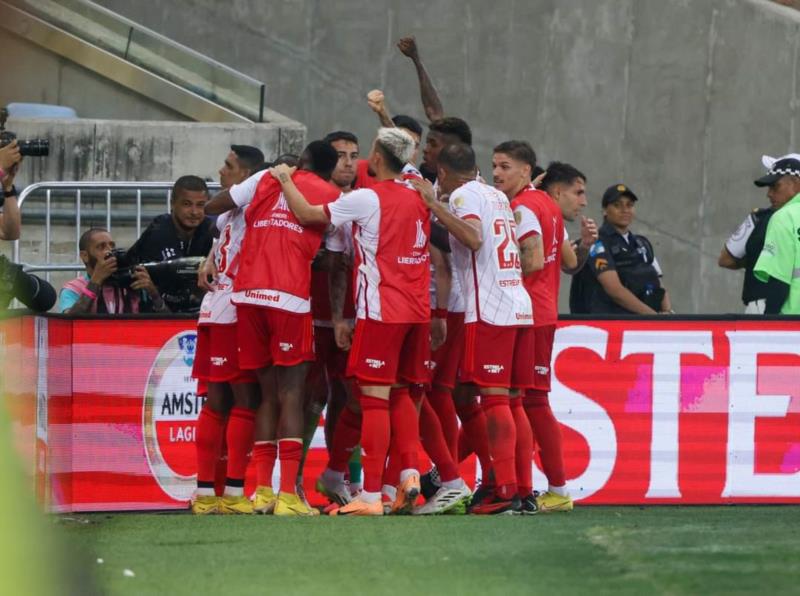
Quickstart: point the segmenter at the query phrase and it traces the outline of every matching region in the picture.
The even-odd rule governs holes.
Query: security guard
[[[645,237],[632,234],[629,229],[635,215],[635,203],[639,200],[634,192],[621,183],[608,188],[602,196],[604,223],[599,231],[599,238],[590,250],[587,266],[573,283],[570,299],[572,311],[602,314],[655,314],[672,312],[668,294],[661,284],[662,273],[651,244]]]
[[[744,304],[746,314],[764,314],[766,302],[766,285],[757,280],[752,272],[763,247],[768,224],[775,208],[774,202],[771,207],[754,209],[725,243],[718,260],[718,265],[723,268],[734,270],[745,269],[741,298]]]
[[[769,168],[768,173],[754,182],[758,187],[769,187],[768,196],[776,206],[776,210],[768,225],[763,249],[756,263],[754,270],[755,277],[767,285],[765,314],[800,314],[800,157],[795,154],[774,160],[765,156],[763,161]]]

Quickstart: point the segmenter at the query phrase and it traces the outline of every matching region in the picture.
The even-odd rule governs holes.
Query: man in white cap
[[[763,248],[768,224],[775,211],[791,198],[788,192],[775,192],[769,191],[768,196],[771,206],[753,209],[728,239],[723,247],[718,260],[718,265],[723,268],[734,270],[744,269],[742,296],[746,314],[763,314],[766,306],[767,286],[756,279],[753,273],[754,268]],[[790,154],[780,158],[762,156],[762,162],[768,170],[778,161],[785,159],[800,159],[799,154]]]
[[[800,155],[792,154],[776,159],[764,157],[762,161],[769,170],[767,174],[754,182],[758,187],[769,187],[768,196],[775,209],[775,213],[770,220],[767,229],[763,248],[754,268],[755,278],[767,285],[765,314],[800,314]]]

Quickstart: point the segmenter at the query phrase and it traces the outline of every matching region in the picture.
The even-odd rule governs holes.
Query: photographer
[[[66,283],[60,292],[59,311],[68,314],[84,314],[88,313],[107,314],[170,312],[144,266],[134,266],[132,272],[119,271],[117,260],[113,253],[116,246],[109,232],[101,228],[91,228],[82,235],[79,242],[80,256],[86,267],[86,273]]]
[[[49,283],[22,270],[22,266],[10,262],[0,254],[0,310],[5,310],[13,299],[17,299],[30,309],[37,312],[45,312],[53,306],[56,300],[55,290]],[[0,147],[0,182],[2,186],[2,196],[0,196],[0,240],[13,241],[20,238],[21,219],[14,180],[22,160],[22,156],[16,139]]]
[[[168,261],[185,257],[207,257],[213,243],[213,228],[212,221],[204,216],[204,206],[208,199],[208,190],[205,181],[197,176],[187,175],[179,178],[174,184],[171,199],[171,212],[156,217],[126,254],[130,261],[138,263]],[[198,290],[195,278],[175,276],[167,270],[153,274],[153,280],[171,312],[198,312],[203,294]]]

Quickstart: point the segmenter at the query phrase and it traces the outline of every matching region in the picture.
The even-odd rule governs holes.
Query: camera
[[[40,157],[44,157],[49,155],[49,139],[36,139],[20,140],[15,133],[5,130],[5,124],[8,117],[8,112],[5,107],[0,110],[0,147],[3,147],[16,139],[18,143],[19,150],[21,156]]]
[[[113,286],[121,288],[126,288],[130,286],[133,281],[134,268],[139,264],[133,260],[127,253],[126,249],[116,248],[106,254],[105,259],[116,258],[117,264],[117,270],[109,276],[108,283]]]

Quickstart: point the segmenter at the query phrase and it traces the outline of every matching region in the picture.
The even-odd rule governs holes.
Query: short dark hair
[[[291,153],[286,153],[279,155],[269,167],[272,167],[281,164],[285,164],[291,167],[297,167],[299,160],[299,156],[295,154]]]
[[[541,183],[541,189],[546,191],[555,184],[572,184],[578,179],[582,179],[585,183],[587,179],[586,175],[570,164],[554,161],[548,165],[545,176]]]
[[[265,158],[263,152],[256,147],[244,145],[231,145],[230,148],[232,152],[236,155],[241,165],[252,172],[256,171],[263,165]]]
[[[182,190],[198,192],[201,191],[208,193],[208,188],[206,182],[200,177],[193,175],[185,175],[177,179],[172,188],[171,201],[174,202]]]
[[[537,165],[537,159],[536,154],[531,145],[527,141],[511,140],[498,144],[493,150],[494,153],[501,153],[509,156],[516,160],[527,164],[531,166],[532,174]]]
[[[391,120],[396,127],[400,128],[404,128],[411,131],[422,137],[423,129],[420,123],[413,117],[406,115],[395,115]]]
[[[348,131],[339,130],[328,133],[323,139],[324,142],[330,144],[337,141],[341,140],[357,144],[359,143],[357,136],[353,133]]]
[[[475,152],[470,146],[464,143],[456,143],[445,146],[439,154],[438,161],[438,165],[459,174],[470,174],[475,172],[477,166]]]
[[[92,227],[87,230],[80,236],[79,243],[79,251],[87,251],[93,235],[97,233],[107,233],[107,230],[104,228],[96,227]]]
[[[472,134],[469,125],[462,119],[455,117],[446,117],[432,122],[429,127],[430,131],[438,132],[438,133],[457,137],[461,142],[471,146],[472,142]]]
[[[537,165],[533,167],[531,174],[531,178],[534,179],[541,175],[541,174],[545,173],[545,171],[541,166]]]
[[[328,179],[338,163],[338,155],[335,149],[328,143],[322,140],[315,140],[308,144],[303,153],[306,160],[308,169],[322,177]]]

